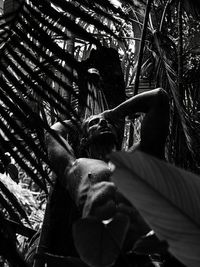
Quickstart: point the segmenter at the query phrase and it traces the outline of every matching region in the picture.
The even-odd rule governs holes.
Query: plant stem
[[[134,95],[136,95],[138,94],[139,82],[141,67],[142,65],[143,53],[145,42],[146,34],[147,30],[147,26],[149,18],[149,14],[151,9],[151,5],[153,1],[154,0],[148,0],[146,8],[144,21],[143,26],[141,39],[139,53],[138,63],[136,75],[135,80]]]
[[[183,51],[183,31],[182,14],[182,9],[183,11],[182,4],[182,0],[179,0],[178,7],[178,33],[179,37],[178,50],[178,91],[181,99],[183,100],[183,98],[181,97],[183,94],[183,57],[182,59]]]

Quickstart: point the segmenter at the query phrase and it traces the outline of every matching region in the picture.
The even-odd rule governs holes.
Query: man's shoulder
[[[107,166],[108,165],[105,161],[97,159],[87,158],[79,158],[73,163],[76,165],[80,165],[91,164],[95,164],[103,166]]]

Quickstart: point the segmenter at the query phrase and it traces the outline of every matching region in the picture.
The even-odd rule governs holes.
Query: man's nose
[[[102,126],[107,126],[107,120],[103,118],[102,117],[99,124]]]

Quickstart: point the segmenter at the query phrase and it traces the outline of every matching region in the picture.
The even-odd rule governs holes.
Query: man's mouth
[[[111,129],[107,127],[101,127],[97,130],[100,132],[111,132]]]

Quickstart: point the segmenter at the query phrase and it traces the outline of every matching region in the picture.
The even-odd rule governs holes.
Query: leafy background
[[[88,60],[93,48],[102,49],[102,47],[113,48],[118,52],[122,73],[118,72],[117,77],[124,79],[120,87],[126,91],[122,96],[111,78],[107,83],[107,88],[113,88],[106,97],[111,108],[114,94],[117,100],[121,101],[123,97],[129,97],[148,88],[162,87],[169,92],[171,104],[171,119],[170,132],[166,148],[166,154],[168,161],[181,167],[199,174],[199,34],[199,15],[200,1],[192,1],[159,0],[149,1],[120,1],[118,6],[109,1],[71,1],[49,0],[13,1],[1,1],[0,36],[0,118],[1,168],[2,174],[0,182],[1,223],[1,237],[8,246],[0,247],[1,255],[9,261],[22,263],[17,253],[8,253],[11,249],[15,250],[15,237],[8,238],[10,231],[6,219],[11,219],[25,226],[36,206],[44,214],[44,207],[40,203],[45,203],[51,183],[49,177],[53,167],[49,164],[44,143],[44,136],[46,131],[51,132],[50,125],[58,120],[71,119],[79,131],[78,125],[85,115],[96,103],[95,98],[88,95],[89,102],[82,96],[86,91],[81,86],[85,81],[81,80],[81,76],[87,75]],[[139,138],[140,119],[127,121],[123,143],[123,148],[127,149],[134,141],[132,137]],[[102,61],[103,71],[113,75],[111,62]],[[42,214],[37,223],[37,219],[29,226],[34,229],[38,228],[42,220]],[[14,178],[21,177],[18,185],[9,181],[15,171]],[[9,167],[11,163],[17,168],[18,175],[13,167]],[[146,7],[150,8],[148,13]],[[143,22],[145,26],[143,31]]]

